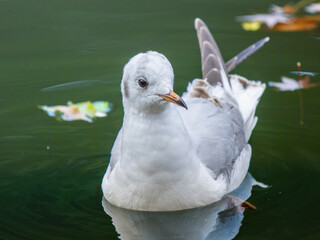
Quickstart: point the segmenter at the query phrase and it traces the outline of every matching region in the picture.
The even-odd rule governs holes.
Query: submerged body
[[[265,88],[264,84],[250,81],[235,75],[228,77],[220,53],[216,53],[216,68],[221,79],[213,84],[209,77],[203,80],[195,80],[189,84],[187,91],[183,96],[185,102],[173,94],[173,71],[170,63],[163,55],[155,52],[141,53],[132,58],[125,67],[122,82],[123,101],[125,114],[122,127],[118,135],[113,148],[110,162],[102,183],[104,197],[111,203],[120,207],[137,210],[158,211],[179,210],[203,206],[219,200],[225,195],[239,186],[247,174],[251,155],[251,147],[247,142],[258,118],[254,116],[257,103]],[[189,109],[187,110],[168,102],[172,102]]]

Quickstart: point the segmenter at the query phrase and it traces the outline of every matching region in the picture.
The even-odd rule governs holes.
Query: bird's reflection
[[[246,178],[240,186],[233,192],[226,196],[220,201],[207,206],[193,209],[179,211],[165,212],[149,212],[129,210],[117,207],[111,204],[103,198],[102,203],[104,210],[111,218],[116,230],[119,234],[119,238],[123,240],[139,239],[154,240],[162,239],[187,240],[227,240],[232,239],[238,234],[241,223],[244,216],[243,213],[245,208],[242,205],[243,201],[248,199],[251,194],[252,186],[256,185],[265,186],[257,182],[249,173]]]

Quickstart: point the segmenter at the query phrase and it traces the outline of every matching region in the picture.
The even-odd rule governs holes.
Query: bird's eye
[[[148,82],[146,80],[142,79],[138,79],[138,83],[141,88],[146,88],[148,86]]]

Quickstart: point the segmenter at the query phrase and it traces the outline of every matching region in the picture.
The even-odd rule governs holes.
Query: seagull
[[[248,171],[251,155],[251,147],[248,143],[251,133],[257,122],[255,111],[258,103],[265,89],[265,84],[258,81],[251,81],[239,75],[229,74],[234,68],[268,41],[267,37],[255,43],[225,63],[219,49],[208,28],[202,19],[196,18],[195,25],[201,53],[202,79],[195,79],[187,85],[187,90],[181,97],[173,92],[174,76],[173,69],[168,59],[160,53],[153,51],[138,54],[131,58],[124,68],[121,84],[122,99],[124,111],[123,124],[118,134],[111,152],[111,158],[102,182],[103,194],[107,201],[116,206],[127,209],[146,211],[174,211],[205,206],[218,201],[238,187],[246,177]]]
[[[144,239],[161,240],[165,239],[184,240],[188,239],[207,240],[220,240],[218,239],[229,240],[234,239],[239,232],[244,216],[244,211],[249,208],[243,205],[243,201],[250,197],[253,186],[258,186],[263,188],[267,187],[264,183],[258,182],[248,173],[246,177],[236,190],[225,196],[219,201],[207,206],[181,211],[155,212],[137,211],[119,208],[111,204],[104,198],[102,200],[102,206],[106,214],[112,218],[112,222],[121,240]]]

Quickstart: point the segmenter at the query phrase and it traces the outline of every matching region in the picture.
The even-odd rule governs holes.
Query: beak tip
[[[177,104],[177,105],[182,107],[186,109],[187,111],[188,109],[188,108],[184,100],[178,95],[172,91],[170,90],[169,94],[161,95],[160,93],[159,95],[163,100]]]
[[[185,102],[181,97],[180,99],[181,105],[180,106],[184,107],[187,111],[188,109],[188,107]]]

